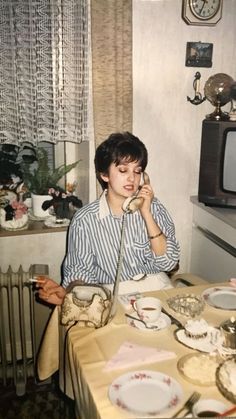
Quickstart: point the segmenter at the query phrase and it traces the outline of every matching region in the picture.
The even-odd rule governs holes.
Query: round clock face
[[[190,0],[190,8],[193,14],[198,18],[204,20],[210,19],[214,16],[215,16],[218,11],[220,7],[221,0]]]

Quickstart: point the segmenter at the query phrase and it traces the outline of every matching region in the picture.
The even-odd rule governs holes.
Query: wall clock
[[[197,25],[214,26],[221,19],[222,15],[223,0],[183,0],[182,12],[182,16],[186,23],[190,25]]]

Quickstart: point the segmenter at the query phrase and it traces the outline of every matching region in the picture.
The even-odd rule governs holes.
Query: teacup
[[[227,410],[227,406],[222,402],[214,399],[202,399],[195,403],[192,410],[192,414],[193,418],[203,417],[205,418],[212,417],[216,417]]]
[[[162,305],[160,300],[154,297],[143,297],[141,298],[136,300],[133,304],[133,306],[141,320],[142,320],[147,323],[153,323],[157,321],[160,316],[161,312],[161,309]]]

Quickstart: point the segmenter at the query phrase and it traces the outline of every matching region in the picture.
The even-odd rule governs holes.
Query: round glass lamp
[[[209,78],[206,82],[204,89],[204,93],[206,97],[215,108],[214,112],[206,116],[207,119],[218,120],[229,120],[229,114],[221,110],[221,107],[227,104],[231,99],[231,87],[233,83],[235,83],[234,79],[230,76],[226,74],[222,73],[217,73]]]

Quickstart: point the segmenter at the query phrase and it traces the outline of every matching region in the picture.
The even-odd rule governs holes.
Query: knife
[[[171,322],[177,326],[179,327],[177,328],[183,328],[183,324],[178,320],[170,314],[162,307],[161,311],[168,316],[171,320]]]

